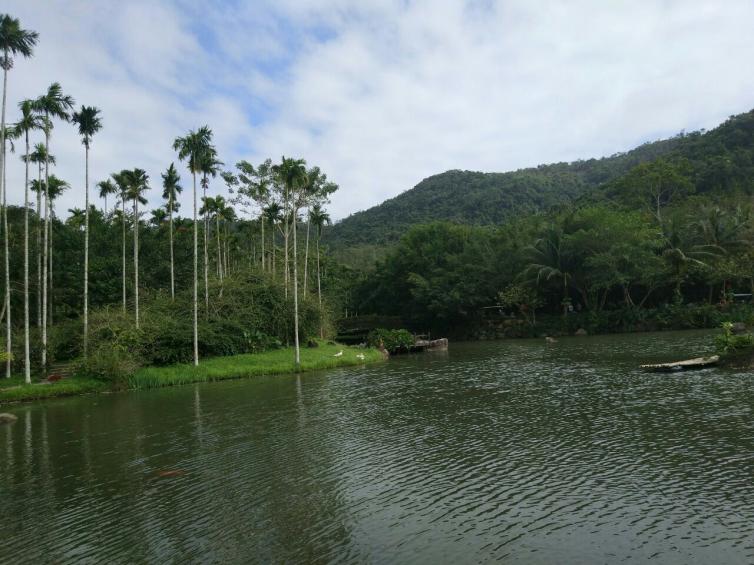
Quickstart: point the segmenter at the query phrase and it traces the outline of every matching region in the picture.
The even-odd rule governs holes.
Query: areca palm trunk
[[[322,316],[322,304],[321,285],[320,262],[320,238],[319,227],[318,230],[317,239],[316,243],[317,247],[316,251],[317,271],[317,281],[318,297],[320,316],[320,338],[323,339],[324,337],[323,331]]]
[[[139,230],[139,219],[138,206],[139,196],[137,191],[134,198],[134,282],[135,312],[135,327],[139,330],[139,268],[138,264],[139,246],[138,240]]]
[[[27,384],[31,384],[30,355],[30,328],[29,305],[29,193],[29,135],[28,130],[25,133],[25,177],[24,200],[24,379]]]
[[[38,173],[39,189],[37,192],[37,204],[36,208],[37,214],[37,280],[36,292],[37,310],[37,327],[41,327],[42,323],[42,295],[41,291],[42,287],[42,208],[42,193],[41,189],[42,179],[42,167],[41,162],[38,165]]]
[[[171,191],[169,195],[169,201],[168,205],[169,211],[169,233],[170,255],[170,270],[171,292],[171,300],[175,299],[174,265],[174,255],[173,232],[173,196]]]
[[[193,338],[194,360],[194,365],[198,366],[199,362],[198,345],[198,233],[197,202],[196,173],[192,171],[193,177],[193,268]]]
[[[303,294],[306,295],[307,291],[308,273],[308,262],[309,250],[310,228],[310,215],[307,222],[306,243],[304,266]]]
[[[121,198],[122,210],[122,310],[124,314],[127,308],[126,299],[126,228],[125,205],[125,193],[122,193]]]
[[[219,215],[216,215],[216,230],[217,252],[217,260],[218,274],[221,284],[223,279],[223,273],[222,256],[220,236],[220,222]]]
[[[261,263],[263,272],[266,270],[265,265],[265,232],[264,234],[265,220],[263,213],[260,217],[261,227]]]
[[[300,355],[299,332],[298,294],[298,274],[297,251],[297,242],[296,217],[297,211],[294,209],[293,224],[293,283],[294,305],[294,335],[295,357],[295,367],[297,371],[300,369]]]
[[[49,115],[46,113],[45,142],[45,181],[44,185],[45,189],[44,208],[43,260],[42,279],[42,322],[41,326],[42,336],[42,342],[41,363],[44,371],[47,366],[47,308],[48,300],[47,291],[48,251],[49,229],[50,204],[49,199]]]
[[[0,167],[0,183],[2,183],[2,196],[5,257],[5,286],[6,322],[6,349],[9,355],[6,361],[6,378],[10,378],[11,374],[11,360],[10,355],[12,343],[11,332],[11,314],[9,272],[8,244],[7,215],[6,196],[7,188],[5,170],[6,172],[6,155],[5,151],[6,137],[5,117],[6,113],[7,89],[7,80],[8,64],[10,60],[8,51],[6,48],[3,53],[3,83],[2,106],[0,121],[0,143],[2,147]]]
[[[53,323],[53,310],[54,312],[53,303],[53,281],[54,283],[53,274],[53,240],[54,214],[54,201],[50,200],[49,206],[50,210],[49,231],[49,264],[48,271],[49,275],[48,298],[49,311],[48,316],[48,327],[52,327]]]
[[[205,210],[203,216],[203,236],[204,278],[205,304],[205,317],[209,317],[209,304],[208,281],[208,274],[209,270],[208,261],[208,234],[209,224],[206,206],[206,174],[204,175],[203,190],[203,194]]]
[[[89,260],[89,177],[88,173],[89,169],[89,146],[87,142],[85,145],[85,231],[84,254],[84,300],[83,317],[84,325],[83,348],[84,357],[86,360],[88,353],[88,282]]]

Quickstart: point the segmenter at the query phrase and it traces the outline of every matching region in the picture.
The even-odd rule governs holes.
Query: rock
[[[315,348],[319,347],[319,346],[318,342],[312,339],[310,339],[309,341],[308,339],[307,346],[309,348]]]
[[[577,330],[574,335],[577,336],[587,336],[588,334],[588,333],[585,329],[581,328]]]
[[[741,322],[737,322],[732,324],[731,331],[734,335],[741,335],[747,333],[747,329],[746,324],[745,324]]]
[[[9,424],[13,423],[17,421],[17,417],[11,414],[7,413],[0,413],[0,425],[5,424]]]

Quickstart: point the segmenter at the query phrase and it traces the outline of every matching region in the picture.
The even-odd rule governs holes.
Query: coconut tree
[[[42,341],[41,356],[42,366],[46,368],[47,362],[47,301],[48,297],[47,280],[47,271],[49,267],[47,261],[47,255],[50,224],[50,204],[49,145],[52,129],[52,119],[56,118],[66,122],[70,121],[70,112],[75,104],[72,97],[64,94],[59,83],[53,83],[44,94],[37,98],[33,103],[35,111],[44,116],[45,150],[47,157],[45,164],[45,187],[44,242],[42,284]]]
[[[5,183],[6,159],[5,153],[7,132],[6,127],[6,112],[8,71],[13,67],[13,57],[20,55],[25,58],[31,57],[39,35],[33,31],[22,29],[19,20],[3,13],[0,17],[0,49],[2,53],[0,64],[3,70],[3,83],[2,106],[0,117],[0,193],[2,193],[4,218],[5,276],[6,289],[5,294],[6,307],[7,341],[6,346],[9,353],[11,349],[11,307],[10,298],[8,242],[7,217],[7,209],[5,205],[7,187]],[[6,377],[10,379],[11,361],[9,355],[6,364]]]
[[[121,207],[120,213],[122,242],[122,310],[124,314],[127,308],[126,291],[126,217],[125,207],[128,196],[128,185],[127,170],[123,170],[118,173],[112,173],[111,177],[117,187],[120,199]]]
[[[54,207],[55,200],[61,196],[63,192],[70,188],[70,184],[54,175],[50,175],[47,187],[47,192],[49,195],[49,201],[48,206],[50,211],[49,246],[48,257],[49,261],[48,272],[49,278],[48,285],[48,326],[52,326],[53,322],[53,248],[53,233],[52,229],[55,216]]]
[[[109,195],[116,194],[118,190],[115,184],[109,179],[106,179],[97,183],[97,187],[99,190],[99,196],[104,199],[104,215],[107,216],[108,208],[107,203],[107,199]]]
[[[25,100],[18,105],[21,112],[21,118],[15,125],[16,132],[24,135],[25,145],[25,152],[23,159],[25,166],[24,205],[24,257],[23,261],[24,277],[24,378],[26,383],[31,383],[30,344],[29,286],[29,181],[30,146],[29,135],[30,131],[41,128],[42,119],[34,112],[31,100]]]
[[[163,186],[163,196],[167,201],[167,210],[169,218],[169,233],[170,255],[170,275],[171,297],[174,301],[175,295],[174,253],[173,230],[173,214],[177,207],[177,195],[182,192],[182,188],[179,183],[181,178],[172,162],[166,172],[162,174]]]
[[[93,135],[101,129],[102,125],[99,115],[100,110],[95,107],[81,105],[80,111],[73,114],[72,120],[78,127],[78,133],[82,138],[82,142],[85,148],[85,212],[84,271],[84,282],[83,319],[84,325],[83,348],[84,358],[86,359],[88,352],[88,294],[89,248],[89,151]]]
[[[325,225],[329,225],[331,221],[329,214],[323,209],[321,204],[317,203],[310,209],[309,219],[310,223],[315,227],[316,247],[317,282],[317,289],[320,314],[321,316],[322,306],[321,281],[320,258],[320,240]],[[323,328],[320,324],[320,337],[323,338]]]
[[[298,214],[298,208],[301,202],[303,193],[306,189],[307,183],[307,175],[306,164],[304,159],[283,158],[281,163],[276,166],[276,172],[285,188],[286,199],[291,205],[290,214],[294,226],[293,233],[293,283],[294,305],[294,334],[295,364],[296,370],[300,369],[299,317],[298,312],[298,279],[297,256],[297,241],[295,225]]]
[[[197,173],[201,171],[201,164],[206,155],[212,148],[212,132],[207,125],[195,131],[190,131],[185,137],[178,137],[174,140],[173,147],[177,152],[180,160],[186,160],[193,179],[193,331],[194,365],[199,365],[198,342],[198,242],[197,201],[196,179]]]
[[[31,188],[36,194],[36,207],[37,229],[36,238],[37,272],[36,298],[37,326],[42,327],[42,252],[42,231],[43,229],[42,196],[45,192],[44,183],[42,177],[42,165],[48,162],[53,165],[57,164],[54,156],[47,153],[44,142],[35,144],[34,149],[30,155],[29,160],[33,163],[37,165],[37,180],[31,182]],[[44,121],[40,126],[44,129]]]
[[[134,276],[134,302],[135,326],[138,330],[140,324],[139,305],[139,204],[146,204],[147,201],[143,194],[150,188],[148,184],[148,176],[144,170],[137,168],[132,170],[126,171],[126,181],[128,189],[128,198],[132,200],[133,206]]]

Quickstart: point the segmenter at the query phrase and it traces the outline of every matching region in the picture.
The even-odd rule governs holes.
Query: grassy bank
[[[146,389],[192,383],[291,373],[295,372],[292,347],[259,353],[204,359],[198,367],[188,364],[159,367],[144,367],[126,379],[125,389]],[[72,377],[53,383],[37,383],[26,386],[20,378],[0,379],[0,405],[16,402],[38,400],[48,398],[110,391],[124,387],[98,380],[80,377]],[[382,354],[378,350],[369,348],[364,349],[321,343],[318,348],[301,348],[301,371],[308,371],[371,363],[383,360]]]

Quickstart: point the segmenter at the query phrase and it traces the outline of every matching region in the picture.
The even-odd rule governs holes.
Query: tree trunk
[[[193,171],[193,265],[193,337],[194,363],[195,367],[199,365],[198,343],[198,229],[197,204],[196,173]]]
[[[86,360],[88,355],[88,299],[89,243],[89,177],[88,173],[89,169],[89,146],[87,142],[85,145],[85,231],[84,254],[84,298],[83,321],[84,325],[83,348],[84,359]]]
[[[139,196],[137,191],[134,200],[134,247],[134,284],[135,312],[135,327],[139,329],[139,268],[138,262],[139,250],[138,236],[139,234],[139,217],[138,206]]]
[[[261,228],[261,259],[262,269],[263,273],[266,269],[265,266],[265,233],[264,235],[265,220],[263,212],[260,216]]]
[[[204,257],[204,280],[205,302],[205,318],[208,318],[209,314],[208,274],[209,267],[208,262],[208,233],[209,223],[207,214],[206,191],[206,176],[205,174],[203,185],[203,194],[205,211],[203,215],[203,223],[204,227],[203,231]]]
[[[320,323],[320,338],[324,340],[324,330],[322,320],[322,305],[321,282],[320,259],[320,238],[321,234],[318,227],[317,242],[316,240],[317,250],[317,279],[318,299],[319,303]]]
[[[8,354],[8,358],[6,361],[6,378],[10,378],[11,374],[11,355],[10,357],[12,343],[11,330],[11,313],[9,271],[8,244],[7,217],[6,194],[7,190],[6,177],[5,173],[6,169],[6,131],[5,120],[7,96],[7,77],[9,58],[8,49],[4,50],[3,81],[2,110],[0,120],[0,145],[2,149],[0,157],[0,192],[2,195],[5,259],[5,293],[6,311],[7,315],[6,320],[6,350]]]
[[[297,252],[297,244],[296,215],[296,211],[294,208],[293,223],[293,283],[294,305],[294,336],[295,358],[295,367],[296,371],[300,371],[300,355],[299,332],[298,292],[298,275]]]
[[[52,327],[53,323],[53,299],[54,295],[53,288],[53,242],[54,212],[54,200],[51,199],[49,205],[50,210],[49,229],[49,263],[48,272],[49,276],[48,293],[48,305],[49,310],[48,315],[48,327]]]
[[[127,309],[126,290],[126,228],[125,205],[126,196],[124,191],[121,195],[122,227],[122,311],[125,315]]]
[[[27,129],[25,133],[25,177],[24,200],[24,379],[27,384],[31,384],[30,351],[30,327],[29,304],[29,133]]]
[[[46,372],[47,364],[47,297],[48,246],[50,213],[49,190],[49,115],[46,115],[45,142],[46,155],[45,160],[45,180],[44,187],[45,191],[44,204],[45,208],[44,213],[43,256],[42,285],[42,323],[41,327],[42,335],[41,365]]]
[[[220,222],[219,215],[216,215],[216,231],[217,253],[217,258],[218,276],[221,283],[223,279],[222,264],[220,230]]]
[[[169,195],[169,233],[170,255],[170,273],[171,295],[171,300],[175,299],[174,265],[174,253],[173,230],[173,196],[172,191]]]
[[[307,293],[308,273],[308,262],[309,250],[310,228],[310,214],[307,220],[306,243],[305,251],[304,270],[303,293],[305,297]]]
[[[41,327],[42,323],[42,228],[42,193],[41,189],[42,183],[42,165],[40,161],[38,164],[38,178],[39,184],[37,194],[37,244],[36,248],[37,254],[37,284],[36,289],[37,313],[37,327]]]

